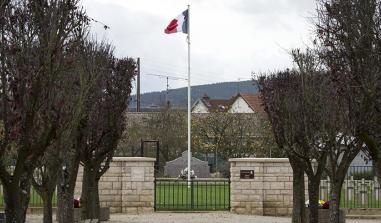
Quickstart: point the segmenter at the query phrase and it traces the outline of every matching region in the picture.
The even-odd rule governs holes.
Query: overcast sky
[[[166,79],[145,75],[149,74],[157,74],[183,77],[187,76],[187,53],[186,34],[179,33],[167,35],[163,32],[170,21],[191,5],[190,17],[191,39],[191,79],[192,85],[249,79],[251,78],[251,72],[257,73],[277,70],[293,66],[288,51],[293,48],[303,48],[310,43],[313,27],[310,21],[315,12],[316,0],[83,0],[83,5],[89,16],[108,25],[112,29],[104,30],[101,24],[92,23],[92,28],[99,38],[106,38],[115,45],[117,57],[141,57],[141,84],[143,92],[164,90],[166,86]],[[187,82],[183,80],[169,80],[170,89],[187,86]]]

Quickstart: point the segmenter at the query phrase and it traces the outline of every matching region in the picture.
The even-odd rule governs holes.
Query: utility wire
[[[144,59],[147,60],[148,60],[147,63],[154,66],[155,67],[160,67],[167,70],[169,69],[172,70],[183,71],[181,72],[186,71],[187,68],[185,66],[170,64],[161,62],[158,60],[147,58]],[[221,73],[213,72],[201,68],[195,67],[193,69],[192,76],[196,75],[197,76],[201,76],[205,77],[208,76],[214,78],[219,78],[221,77]],[[225,73],[225,76],[237,76],[237,74],[231,75]],[[246,76],[248,75],[242,74],[238,76]]]
[[[173,80],[188,80],[187,78],[172,76],[167,75],[155,74],[150,73],[146,73],[141,75],[155,76],[163,78],[167,78]]]
[[[92,21],[96,23],[98,23],[102,25],[103,25],[103,27],[105,30],[110,29],[110,26],[109,26],[104,23],[93,18],[88,16],[88,18]]]

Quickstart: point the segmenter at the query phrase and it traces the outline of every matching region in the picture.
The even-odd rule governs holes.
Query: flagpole
[[[190,5],[188,5],[188,10],[187,29],[187,33],[188,53],[188,127],[187,125],[188,129],[188,188],[190,188],[191,184],[191,138],[191,87],[190,83],[191,79],[190,74],[191,69],[190,68]]]

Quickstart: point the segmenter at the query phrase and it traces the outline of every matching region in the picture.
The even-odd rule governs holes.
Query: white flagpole
[[[188,11],[187,28],[187,32],[188,52],[188,127],[187,125],[188,129],[188,185],[189,189],[191,185],[191,178],[190,174],[191,170],[191,87],[190,83],[191,79],[190,74],[190,30],[190,5],[188,5]]]

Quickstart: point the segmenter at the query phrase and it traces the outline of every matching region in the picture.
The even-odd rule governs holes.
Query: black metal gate
[[[213,211],[230,210],[230,179],[193,179],[189,184],[187,180],[168,178],[156,178],[155,181],[155,206],[154,204],[155,211]]]

